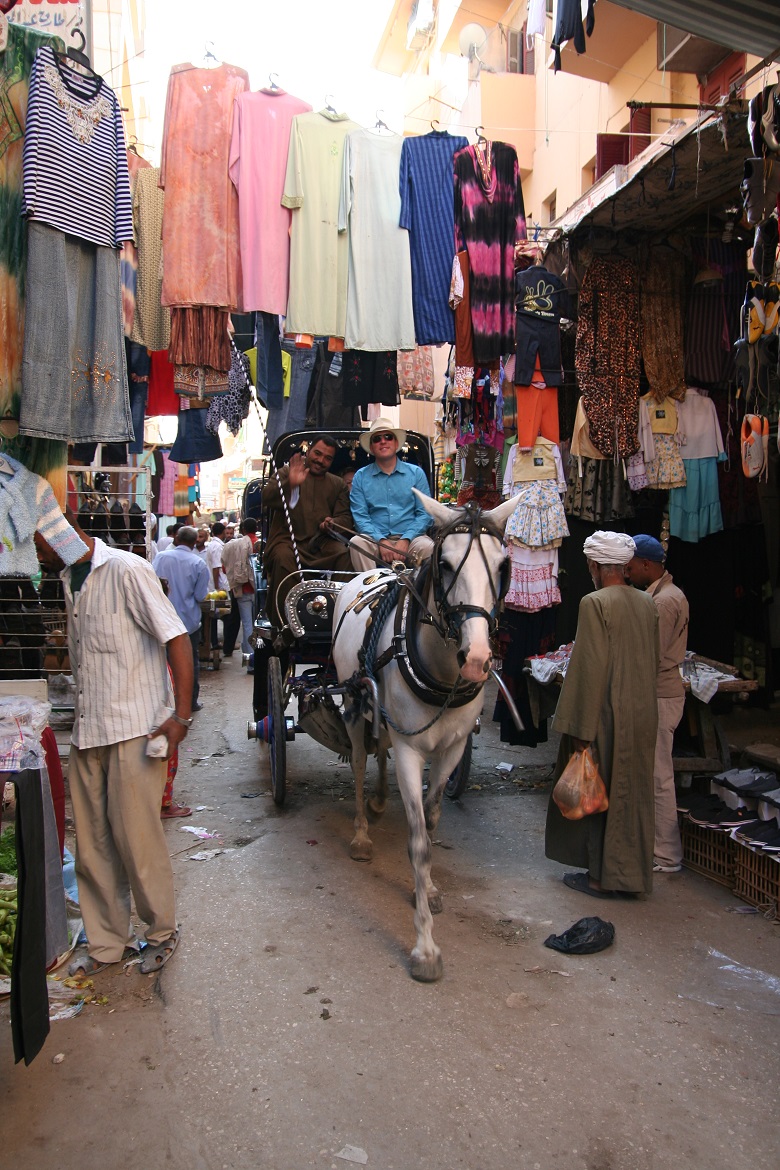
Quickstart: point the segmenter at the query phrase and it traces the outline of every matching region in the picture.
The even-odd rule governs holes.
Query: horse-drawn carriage
[[[440,908],[440,898],[430,880],[430,831],[438,821],[444,791],[454,798],[464,789],[470,771],[472,734],[478,729],[484,685],[491,670],[491,645],[508,573],[502,538],[511,503],[483,513],[475,504],[455,509],[419,496],[435,525],[433,556],[419,568],[383,564],[364,574],[297,569],[285,600],[282,624],[271,622],[261,551],[257,559],[258,616],[255,623],[254,718],[248,725],[248,738],[268,743],[273,799],[280,806],[286,797],[286,747],[301,731],[351,763],[358,794],[351,854],[358,861],[371,859],[363,790],[367,754],[377,755],[380,783],[368,806],[376,816],[383,811],[387,791],[386,766],[388,748],[393,748],[396,776],[409,824],[409,851],[415,876],[417,944],[412,953],[412,975],[425,981],[440,977],[441,956],[432,939],[430,913]],[[431,441],[409,431],[399,458],[415,462],[425,472],[432,494],[436,483]],[[338,446],[333,472],[365,462],[357,431],[336,431]],[[283,435],[275,444],[271,474],[311,440],[310,432]],[[268,530],[261,502],[262,483],[254,480],[246,489],[243,511],[260,520],[261,535]],[[286,714],[291,698],[297,699],[297,718]],[[427,791],[423,788],[423,766],[429,760]]]

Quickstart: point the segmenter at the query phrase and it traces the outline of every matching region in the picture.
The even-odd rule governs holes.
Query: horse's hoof
[[[372,860],[373,852],[372,842],[367,839],[354,838],[350,845],[350,855],[353,860],[367,862]]]
[[[421,957],[412,952],[410,970],[410,974],[415,980],[423,982],[434,982],[440,980],[443,974],[443,963],[440,952],[437,950],[432,956]]]
[[[428,895],[428,906],[431,914],[440,914],[443,910],[442,895],[437,890]],[[411,894],[411,903],[416,909],[417,901],[416,892],[413,890]]]
[[[386,802],[379,802],[374,798],[370,798],[367,803],[367,808],[373,819],[378,819],[384,814],[386,806]]]

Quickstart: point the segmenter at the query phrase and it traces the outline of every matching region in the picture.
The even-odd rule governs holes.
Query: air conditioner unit
[[[419,51],[426,47],[434,31],[435,21],[434,5],[433,0],[415,0],[407,26],[406,47],[408,51]]]

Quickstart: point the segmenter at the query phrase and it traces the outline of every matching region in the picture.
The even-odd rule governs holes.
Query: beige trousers
[[[364,535],[359,535],[351,539],[349,543],[350,554],[354,570],[358,572],[365,572],[377,567],[379,557],[378,546],[372,538]],[[406,555],[408,564],[415,566],[430,558],[433,548],[433,541],[427,535],[421,535],[410,542]]]
[[[119,962],[127,945],[135,941],[130,916],[130,896],[132,892],[138,914],[147,925],[146,938],[150,945],[160,945],[176,931],[173,872],[159,812],[166,778],[166,761],[145,756],[146,736],[112,745],[83,749],[71,745],[68,775],[76,829],[76,869],[81,907],[90,956],[103,963]]]
[[[655,830],[654,861],[664,865],[681,865],[683,854],[677,812],[672,752],[674,732],[682,717],[684,705],[684,696],[674,698],[658,698],[658,729],[654,765],[655,815]]]

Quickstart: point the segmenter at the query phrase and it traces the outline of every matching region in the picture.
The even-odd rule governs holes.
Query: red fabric
[[[46,727],[42,733],[41,740],[44,751],[54,809],[61,859],[64,855],[65,835],[65,789],[63,773],[56,740],[54,733],[50,727]]]
[[[165,415],[178,415],[179,409],[179,402],[174,390],[174,366],[169,362],[167,349],[151,352],[150,357],[151,361],[148,393],[146,411],[146,416]]]

